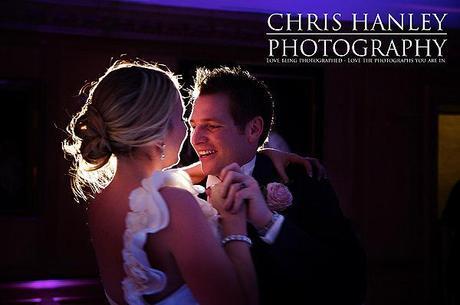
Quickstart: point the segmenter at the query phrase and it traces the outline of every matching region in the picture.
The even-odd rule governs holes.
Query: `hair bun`
[[[83,158],[88,162],[95,165],[98,168],[104,165],[111,155],[112,151],[110,140],[108,136],[106,123],[98,110],[93,105],[89,105],[87,111],[79,120],[76,127],[78,137],[82,139],[80,150]]]

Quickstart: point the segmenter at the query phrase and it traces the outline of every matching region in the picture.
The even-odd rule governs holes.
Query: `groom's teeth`
[[[215,150],[202,150],[204,151],[199,151],[200,158],[201,157],[202,157],[210,155],[216,152]]]

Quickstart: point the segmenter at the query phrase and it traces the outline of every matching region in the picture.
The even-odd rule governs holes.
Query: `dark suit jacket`
[[[249,228],[250,236],[253,241],[252,254],[258,277],[261,300],[261,304],[288,304],[287,300],[297,300],[295,304],[333,305],[362,304],[364,300],[366,283],[365,256],[363,249],[349,221],[345,218],[340,209],[337,197],[330,183],[326,180],[319,181],[308,176],[303,168],[288,168],[288,175],[291,181],[287,184],[293,196],[293,204],[284,211],[280,212],[286,218],[273,245],[268,245],[259,238],[253,228]],[[253,176],[262,187],[271,182],[281,181],[270,159],[264,155],[258,154]]]
[[[361,305],[364,301],[366,283],[365,266],[365,255],[358,239],[350,223],[341,212],[335,192],[329,182],[324,180],[320,181],[308,176],[304,168],[296,167],[289,167],[288,174],[290,181],[287,185],[293,196],[293,204],[288,208],[280,213],[285,217],[282,227],[274,243],[270,245],[261,240],[256,231],[250,224],[248,228],[248,233],[253,242],[251,251],[257,274],[260,293],[260,305],[275,304],[348,305]],[[281,182],[270,158],[258,153],[253,175],[262,188],[271,182]]]

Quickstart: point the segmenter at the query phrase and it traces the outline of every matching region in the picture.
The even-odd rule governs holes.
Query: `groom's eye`
[[[222,126],[219,125],[218,125],[211,124],[207,125],[207,128],[211,130],[217,129],[218,128]]]

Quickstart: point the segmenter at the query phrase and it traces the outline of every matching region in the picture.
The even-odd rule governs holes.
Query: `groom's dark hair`
[[[258,80],[247,71],[238,67],[232,68],[223,66],[212,70],[205,68],[198,68],[196,72],[192,97],[193,104],[199,95],[204,95],[222,93],[226,94],[230,100],[230,113],[236,125],[243,130],[247,123],[255,117],[260,116],[264,122],[263,130],[258,145],[264,144],[272,127],[274,119],[274,103],[272,95],[263,81]]]

